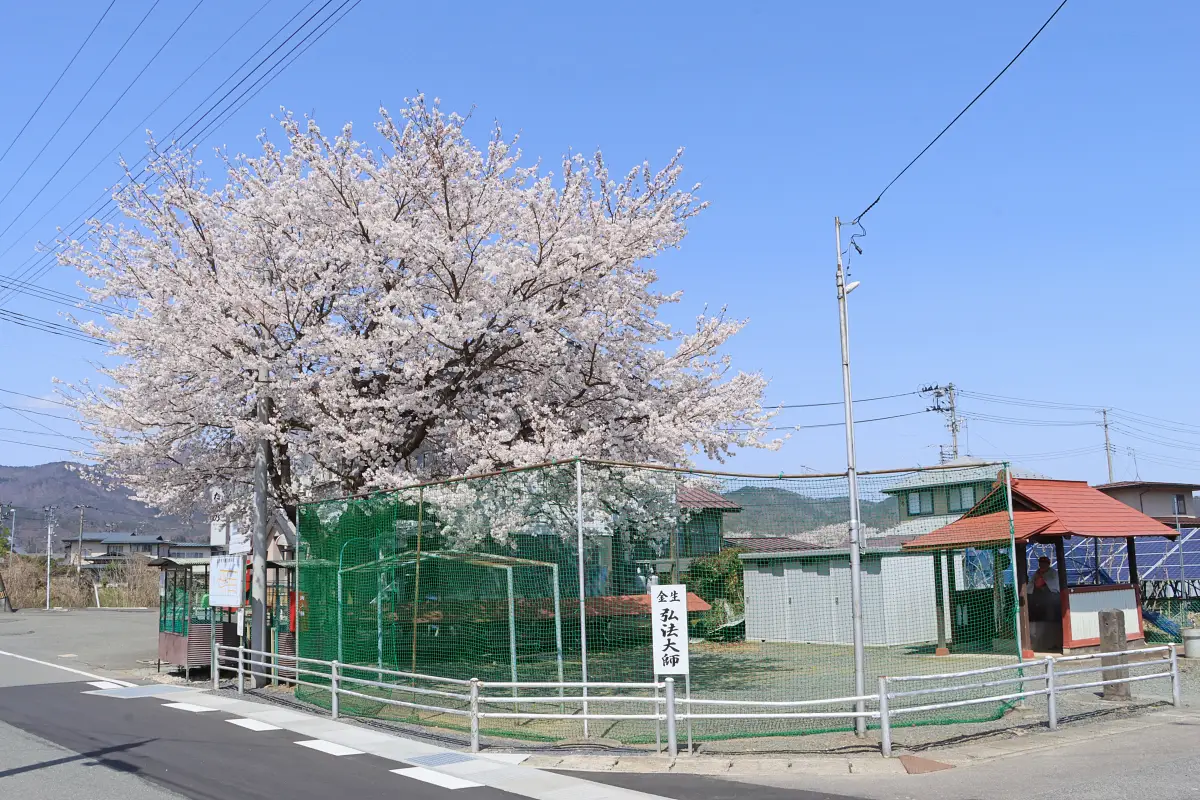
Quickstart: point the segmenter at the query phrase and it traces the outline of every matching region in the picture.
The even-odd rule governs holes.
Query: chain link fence
[[[413,698],[438,686],[426,677],[387,676],[382,670],[453,679],[516,682],[653,682],[651,591],[657,583],[687,585],[691,671],[681,698],[769,703],[847,697],[855,694],[847,476],[843,475],[737,475],[580,460],[306,505],[301,509],[298,584],[303,601],[299,635],[300,656],[341,663],[345,673],[394,685],[371,689],[381,698]],[[1010,546],[935,552],[904,550],[903,543],[948,524],[973,507],[976,513],[1005,510],[1008,500],[1001,463],[860,474],[862,610],[868,692],[881,676],[961,671],[1019,661]],[[696,720],[690,726],[695,740],[794,735],[852,728],[846,719],[757,718]],[[488,720],[485,734],[514,740],[557,741],[582,737],[583,724],[569,719]],[[398,707],[360,696],[343,701],[341,713],[461,730],[462,716]],[[631,744],[653,743],[660,733],[652,721],[618,719],[592,723],[589,736]],[[993,703],[914,715],[908,725],[995,719],[1008,705]],[[484,711],[520,708],[521,699],[559,690],[517,687],[486,699]],[[311,685],[299,689],[300,699],[328,706],[328,692]],[[581,703],[563,699],[561,714],[580,713]],[[621,703],[605,702],[605,713],[622,714]],[[749,705],[747,715],[772,709]]]

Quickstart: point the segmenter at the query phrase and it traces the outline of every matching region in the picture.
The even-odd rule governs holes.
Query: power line
[[[58,304],[68,304],[90,311],[101,313],[123,313],[121,309],[44,287],[35,284],[0,276],[0,289],[9,289],[13,292],[19,293]]]
[[[23,429],[4,427],[0,427],[0,431],[5,431],[11,433],[16,433],[28,435],[34,435],[55,437],[90,443],[95,440],[65,434],[39,431],[34,431]]]
[[[1050,408],[1066,410],[1080,410],[1093,411],[1098,410],[1102,407],[1098,405],[1085,405],[1018,398],[959,389],[959,396],[966,397],[1003,404],[1040,408]]]
[[[38,410],[17,408],[0,402],[0,409],[5,409],[19,414],[23,416],[26,414],[33,414],[58,419],[75,423],[79,423],[76,419],[69,417]]]
[[[23,397],[41,402],[45,402],[67,407],[70,407],[69,404],[56,400],[30,395],[12,390],[0,388],[0,392]]]
[[[26,202],[21,213],[17,214],[0,233],[0,237],[7,233],[20,217],[42,194],[98,129],[99,127],[126,95],[141,78],[166,47],[178,34],[199,8],[205,0],[197,0],[196,4],[165,40],[102,115],[69,154]],[[16,187],[15,183],[0,200],[1,205]]]
[[[127,132],[108,153],[99,159],[87,172],[80,176],[79,180],[49,207],[6,248],[0,252],[0,256],[6,255],[9,251],[67,199],[77,189],[101,167],[108,163],[110,158],[117,153],[123,143],[131,136],[145,129],[145,125],[156,112],[173,97],[239,33],[243,31],[273,0],[266,0],[259,8],[234,28],[232,33],[182,80],[138,123]],[[108,190],[106,189],[99,197],[87,204],[105,200]],[[0,232],[0,237],[7,233],[7,227],[4,232]]]
[[[41,148],[6,192],[0,199],[0,204],[7,198],[49,146],[71,117],[117,58],[125,49],[135,34],[139,31],[146,20],[162,0],[155,0],[154,3],[122,43],[118,49],[95,78],[52,134],[46,139]]]
[[[1068,0],[1063,0],[1054,11],[1018,52],[990,82],[945,126],[880,192],[874,201],[853,220],[850,224],[857,224],[882,198],[885,193],[946,133],[1010,68],[1033,43],[1062,9],[1066,4]]]
[[[1045,409],[1090,411],[1097,412],[1107,408],[1111,417],[1125,417],[1130,424],[1137,423],[1166,430],[1175,430],[1181,432],[1193,432],[1200,433],[1200,425],[1172,420],[1145,414],[1114,406],[1076,404],[1014,397],[977,392],[966,390],[960,390],[959,395],[986,402]]]
[[[357,0],[317,37],[313,42],[301,49],[300,46],[316,31],[346,7],[350,0],[345,0],[332,13],[319,23],[313,30],[290,49],[256,81],[239,95],[223,110],[218,113],[216,118],[183,145],[171,145],[177,149],[181,149],[192,146],[217,129],[231,116],[230,109],[252,91],[251,98],[272,82],[282,71],[276,72],[256,89],[254,88],[290,54],[299,51],[285,66],[289,66],[297,57],[322,38],[353,9],[362,1]],[[179,136],[185,136],[219,107],[224,100],[303,29],[327,7],[334,1],[328,0],[303,22],[282,42],[256,65],[236,84],[211,106]],[[256,54],[260,52],[312,2],[310,0],[262,45],[235,70],[231,76],[220,83],[193,111],[197,110],[225,84],[235,76]],[[31,280],[37,280],[48,271],[53,262],[55,250],[61,250],[61,245],[54,248],[42,258],[40,263],[36,263],[21,270],[15,277],[23,278],[32,275]],[[72,236],[87,227],[87,218],[80,221],[82,217],[96,216],[112,198],[101,202],[89,215],[86,211],[67,224],[78,222],[67,236]],[[131,182],[145,173],[149,167],[148,163],[135,175],[131,177]],[[104,220],[116,215],[119,209],[115,207],[105,215]],[[168,136],[174,136],[179,127],[187,122],[186,116]],[[6,301],[12,294],[8,293],[0,296],[0,304]],[[134,164],[148,160],[148,154]],[[153,183],[158,177],[154,176],[148,183]],[[126,188],[133,184],[127,183]]]
[[[26,120],[0,156],[0,163],[5,158],[36,116],[90,40],[113,6],[116,0],[111,1],[95,24],[51,86],[43,96],[34,110]]]
[[[1041,427],[1067,427],[1088,426],[1099,427],[1101,423],[1092,421],[1050,420],[1000,416],[976,412],[963,411],[959,414],[966,418],[981,421],[1005,424]]]
[[[81,342],[105,346],[106,342],[97,338],[80,333],[77,329],[58,323],[42,320],[23,314],[0,308],[0,320],[8,322],[33,330],[59,336]]]
[[[730,430],[742,432],[761,430],[766,431],[787,431],[794,432],[817,428],[844,427],[845,422],[837,422],[808,425],[801,425],[781,427],[755,428],[739,428]],[[927,408],[917,411],[880,417],[854,420],[856,425],[866,423],[897,419],[927,413]]]
[[[775,407],[783,409],[810,408],[836,406],[842,406],[845,402],[840,400],[827,402],[794,404],[785,404]],[[855,403],[862,403],[919,395],[917,391],[906,392],[875,397],[856,399],[851,402]]]
[[[85,451],[47,445],[43,445],[4,438],[0,438],[0,442],[37,448],[78,454],[91,458],[97,457],[97,454]]]

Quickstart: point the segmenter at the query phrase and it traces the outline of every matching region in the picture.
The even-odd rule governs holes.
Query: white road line
[[[167,703],[163,704],[163,708],[168,708],[196,713],[215,711],[217,709],[199,705],[180,702],[178,703]]]
[[[465,788],[480,787],[481,784],[421,767],[408,768],[391,770],[391,773],[411,778],[452,790]]]
[[[227,722],[252,731],[264,731],[281,730],[280,727],[254,719],[239,718],[226,720]]]
[[[99,690],[106,690],[122,688],[122,685],[111,681],[93,681],[87,684]]]
[[[135,685],[131,683],[107,678],[103,676],[64,666],[32,658],[14,653],[0,650],[0,656],[5,656],[32,663],[61,670],[96,680],[110,681],[117,684],[122,687],[130,687]]]
[[[344,756],[361,754],[364,752],[355,749],[323,740],[315,739],[294,742],[295,744],[306,747],[335,756]]]

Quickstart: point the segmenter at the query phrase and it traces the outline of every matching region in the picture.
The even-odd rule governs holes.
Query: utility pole
[[[10,529],[9,548],[10,556],[15,555],[16,537],[16,517],[17,509],[15,505],[11,509],[11,520]]]
[[[1112,448],[1110,437],[1108,415],[1109,410],[1106,408],[1100,410],[1105,441],[1105,447],[1107,462],[1108,482],[1113,483],[1115,479],[1113,467]]]
[[[856,461],[849,347],[847,296],[858,284],[846,285],[840,237],[841,219],[835,216],[836,285],[839,313],[844,405],[849,511],[849,541],[851,576],[852,630],[855,670],[855,694],[860,697],[866,695],[862,597],[860,513]],[[855,734],[861,738],[866,732],[866,719],[862,716],[855,716]],[[860,714],[866,709],[862,700],[856,702],[856,711]]]
[[[54,506],[47,506],[43,508],[46,515],[47,527],[46,550],[46,578],[45,601],[45,608],[48,612],[51,607],[51,568],[52,546],[52,535],[55,522],[55,512],[58,508]]]
[[[251,629],[251,649],[258,652],[252,656],[254,686],[259,689],[267,683],[262,653],[266,651],[266,569],[268,522],[268,477],[269,441],[265,438],[259,438],[256,443],[253,480],[255,518],[252,538]],[[268,372],[266,366],[259,366],[256,393],[256,410],[258,423],[265,425],[270,421],[269,401],[266,395]]]
[[[949,459],[946,458],[946,450],[939,449],[941,463],[945,463],[949,460],[958,460],[960,453],[958,439],[958,435],[961,429],[961,421],[957,415],[955,392],[956,388],[952,382],[944,386],[940,385],[928,385],[921,388],[920,393],[925,394],[932,394],[935,402],[925,410],[945,414],[947,418],[947,427],[951,436],[951,444],[949,450]],[[946,404],[941,404],[944,397]]]
[[[84,513],[85,509],[91,509],[91,506],[79,504],[75,506],[79,513],[79,534],[78,538],[77,569],[77,576],[81,574],[81,570],[83,554],[83,543]]]

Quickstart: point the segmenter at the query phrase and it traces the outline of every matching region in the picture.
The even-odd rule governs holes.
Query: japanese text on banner
[[[657,585],[650,590],[652,618],[652,645],[655,675],[689,675],[689,665],[687,605],[687,594],[685,585]]]

